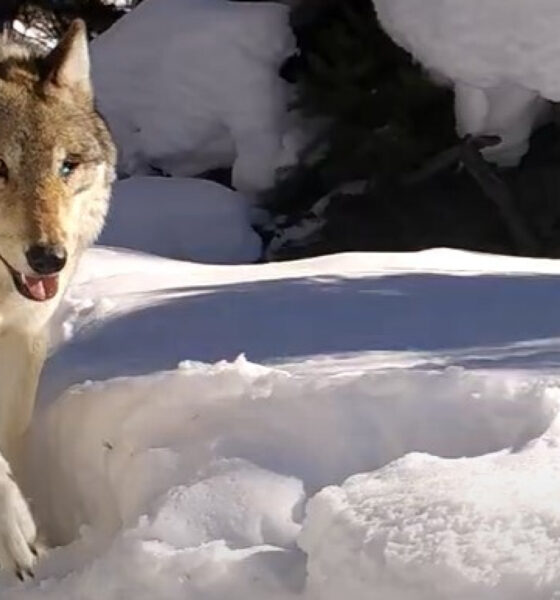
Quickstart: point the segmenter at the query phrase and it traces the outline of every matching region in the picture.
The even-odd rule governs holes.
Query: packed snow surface
[[[115,182],[113,189],[111,207],[107,222],[99,242],[104,245],[129,248],[171,258],[211,263],[249,263],[258,261],[262,254],[262,241],[251,226],[251,203],[243,195],[209,180],[154,177],[135,177]]]
[[[504,143],[488,155],[502,164],[515,164],[527,149],[530,132],[543,110],[543,98],[556,102],[560,101],[560,74],[557,67],[560,44],[557,34],[560,22],[557,0],[467,0],[373,0],[380,22],[397,43],[412,53],[427,69],[453,83],[456,94],[456,109],[459,133],[490,133],[502,136]]]
[[[559,427],[557,417],[560,398],[560,321],[555,314],[560,301],[560,265],[554,261],[495,257],[444,250],[407,254],[348,254],[282,264],[224,266],[189,263],[113,249],[93,248],[86,256],[53,326],[53,353],[42,379],[38,412],[30,435],[25,487],[43,530],[55,547],[39,564],[36,579],[23,584],[7,573],[0,580],[1,600],[172,600],[177,599],[382,600],[550,600],[560,593]]]
[[[277,73],[281,63],[293,51],[295,43],[288,22],[289,9],[281,4],[234,2],[223,0],[145,0],[140,6],[118,21],[92,43],[92,70],[99,108],[108,121],[119,149],[119,170],[124,174],[150,173],[154,168],[176,176],[190,176],[215,168],[233,166],[233,183],[238,190],[253,191],[269,187],[273,183],[276,168],[294,159],[289,143],[283,144],[289,127],[287,109],[287,89]]]

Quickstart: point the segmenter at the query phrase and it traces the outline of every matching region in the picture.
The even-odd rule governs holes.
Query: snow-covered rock
[[[281,63],[293,50],[294,42],[288,22],[288,8],[282,4],[231,2],[225,0],[145,0],[141,5],[121,19],[92,43],[92,68],[99,108],[109,122],[119,149],[119,169],[122,174],[142,174],[156,168],[177,176],[190,176],[213,168],[233,166],[233,183],[239,190],[254,191],[269,187],[273,182],[276,168],[291,160],[291,151],[283,146],[283,136],[289,126],[286,105],[286,86],[277,73]]]
[[[504,141],[500,146],[486,151],[486,155],[500,164],[515,164],[527,150],[529,136],[536,120],[542,115],[545,107],[543,98],[553,101],[560,101],[560,74],[558,68],[560,14],[556,0],[468,0],[373,0],[379,19],[384,27],[397,43],[412,53],[427,69],[450,82],[455,89],[457,123],[460,134],[490,133],[500,135]]]
[[[251,202],[239,193],[211,181],[192,179],[153,177],[135,177],[116,182],[114,186],[110,213],[99,243],[104,245],[128,248],[171,258],[201,262],[227,264],[256,262],[262,255],[262,241],[251,226]]]

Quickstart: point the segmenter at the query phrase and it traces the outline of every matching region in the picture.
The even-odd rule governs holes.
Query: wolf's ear
[[[90,73],[90,65],[87,36],[85,23],[81,19],[76,19],[71,24],[67,32],[57,45],[46,58],[47,64],[47,72],[44,83],[53,85],[57,88],[79,91],[91,98],[93,94]]]

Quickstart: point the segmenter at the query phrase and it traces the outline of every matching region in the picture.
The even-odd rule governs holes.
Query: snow
[[[50,36],[44,31],[39,28],[28,26],[17,18],[13,23],[13,29],[30,43],[35,44],[45,49],[53,48],[56,44],[56,39]]]
[[[157,169],[176,176],[190,176],[215,168],[233,166],[233,183],[237,189],[253,192],[267,188],[273,183],[276,169],[294,160],[293,136],[289,135],[291,124],[287,114],[287,88],[278,75],[278,69],[285,58],[292,53],[295,44],[288,22],[288,8],[282,4],[233,2],[225,0],[146,0],[141,5],[121,19],[92,43],[92,70],[99,107],[109,123],[119,148],[119,169],[122,174],[142,174]]]
[[[374,473],[353,476],[340,487],[326,488],[309,503],[305,529],[300,542],[310,557],[308,586],[315,596],[327,600],[348,596],[354,599],[394,599],[495,598],[514,600],[533,598],[555,598],[560,588],[560,542],[557,533],[560,522],[556,500],[560,491],[557,434],[530,444],[519,453],[507,451],[469,459],[445,459],[423,454],[411,454]]]
[[[24,482],[43,532],[55,547],[40,562],[35,580],[22,584],[6,573],[0,580],[1,599],[16,600],[227,598],[288,600],[373,599],[550,599],[560,587],[558,485],[560,378],[557,373],[560,339],[555,311],[560,293],[558,262],[439,250],[408,254],[346,254],[278,264],[204,265],[99,246],[88,252],[53,325],[53,354],[42,377],[38,410],[30,437]]]
[[[450,82],[455,89],[457,123],[460,134],[475,134],[488,133],[500,135],[503,139],[503,145],[486,151],[486,155],[497,163],[507,165],[516,164],[528,148],[528,139],[534,125],[543,115],[545,107],[542,98],[556,102],[560,100],[560,80],[555,59],[560,49],[557,33],[560,19],[555,0],[538,0],[529,3],[522,0],[486,0],[465,2],[461,0],[427,0],[421,3],[411,0],[373,0],[380,22],[397,43],[412,53],[428,70]]]
[[[107,223],[99,241],[103,245],[129,248],[171,258],[213,263],[235,263],[256,262],[262,255],[262,241],[251,226],[251,202],[244,196],[214,182],[198,179],[187,179],[155,177],[135,177],[116,182],[113,188],[111,208]]]

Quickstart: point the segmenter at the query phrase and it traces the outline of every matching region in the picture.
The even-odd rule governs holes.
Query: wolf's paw
[[[23,580],[27,577],[33,577],[33,567],[37,559],[36,538],[36,527],[28,505],[10,472],[0,473],[0,565],[4,568],[13,570],[19,579]]]

